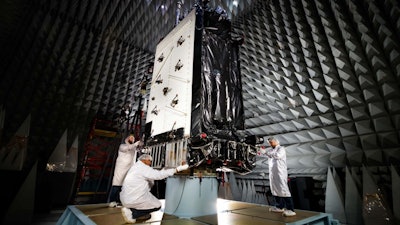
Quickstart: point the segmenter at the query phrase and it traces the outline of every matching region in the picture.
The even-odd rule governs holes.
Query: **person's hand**
[[[183,171],[188,169],[189,167],[189,165],[187,164],[179,166],[176,168],[177,173],[178,172]]]
[[[261,155],[266,154],[267,150],[266,150],[265,146],[261,146],[258,152],[257,151],[257,155]]]
[[[149,154],[151,151],[151,149],[146,147],[144,147],[141,151],[142,153]]]

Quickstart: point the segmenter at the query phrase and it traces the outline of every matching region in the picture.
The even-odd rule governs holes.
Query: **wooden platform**
[[[183,225],[215,225],[219,224],[228,225],[242,225],[246,224],[255,225],[295,225],[299,224],[316,225],[339,225],[338,221],[333,219],[330,214],[301,210],[295,210],[297,215],[293,217],[285,217],[280,213],[269,212],[269,206],[248,203],[228,200],[218,199],[218,214],[188,218],[181,218],[163,213],[163,209],[152,213],[150,219],[146,221],[137,221],[137,224],[144,224]],[[57,225],[89,225],[120,225],[125,224],[120,208],[109,208],[107,203],[83,205],[72,205],[67,207],[57,223]]]

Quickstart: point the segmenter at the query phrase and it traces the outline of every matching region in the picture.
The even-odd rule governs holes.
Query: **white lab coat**
[[[136,161],[137,154],[138,150],[139,141],[132,144],[128,143],[128,138],[125,139],[125,144],[121,144],[119,147],[118,151],[118,155],[116,160],[113,178],[112,183],[113,186],[122,186],[124,178],[125,178],[126,174],[129,169]]]
[[[291,197],[291,194],[288,185],[287,163],[286,162],[286,149],[282,146],[278,145],[274,148],[269,148],[265,154],[269,157],[268,161],[269,167],[269,175],[270,187],[272,195],[282,197]]]
[[[129,170],[123,183],[122,190],[120,194],[120,200],[124,207],[139,209],[150,209],[157,208],[161,207],[161,202],[150,192],[155,180],[160,180],[168,177],[174,175],[177,169],[169,169],[157,170],[145,164],[140,160],[132,166]]]

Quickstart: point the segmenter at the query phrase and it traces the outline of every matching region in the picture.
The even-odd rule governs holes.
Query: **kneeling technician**
[[[189,165],[182,165],[175,168],[158,170],[151,167],[152,159],[152,155],[144,154],[138,158],[138,162],[133,165],[129,170],[122,185],[122,190],[120,194],[120,199],[123,206],[121,209],[125,222],[130,223],[135,223],[137,219],[146,220],[151,218],[150,212],[159,210],[161,207],[161,202],[151,193],[151,189],[154,184],[154,180],[161,180],[173,175],[178,172],[188,169]]]

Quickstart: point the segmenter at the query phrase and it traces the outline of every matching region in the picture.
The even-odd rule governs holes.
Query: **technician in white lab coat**
[[[151,193],[151,189],[154,184],[154,180],[161,180],[173,175],[178,172],[188,169],[188,165],[182,165],[175,168],[158,170],[151,168],[152,156],[147,154],[143,154],[138,158],[138,162],[133,165],[129,170],[125,178],[120,195],[120,199],[123,205],[121,211],[126,223],[135,223],[137,219],[147,220],[151,217],[150,213],[159,210],[161,207],[161,202]]]
[[[271,147],[263,151],[261,151],[261,155],[268,156],[270,189],[273,197],[275,201],[275,206],[269,209],[273,212],[283,213],[284,216],[295,216],[293,201],[291,195],[288,185],[288,178],[286,158],[286,151],[284,147],[280,145],[278,140],[273,137],[269,137],[268,141]]]
[[[119,193],[120,193],[122,187],[123,181],[129,169],[136,161],[137,156],[137,152],[140,151],[140,147],[144,144],[140,141],[135,142],[135,138],[133,135],[129,135],[124,141],[124,143],[119,146],[117,159],[116,159],[114,172],[109,202],[109,207],[115,207],[120,205]]]

